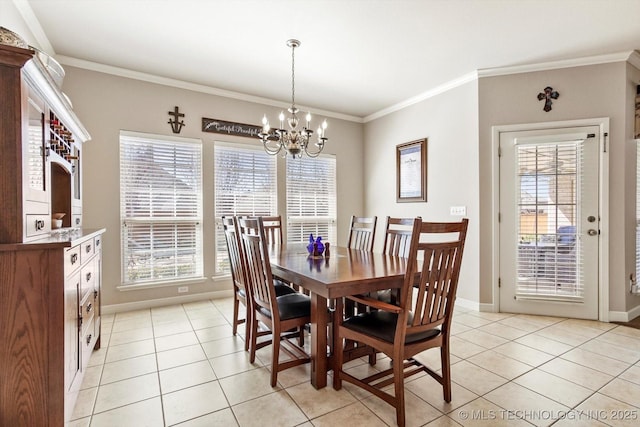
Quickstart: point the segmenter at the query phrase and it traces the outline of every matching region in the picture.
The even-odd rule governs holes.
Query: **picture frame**
[[[396,147],[397,193],[397,202],[427,202],[427,138],[417,140],[397,145]]]

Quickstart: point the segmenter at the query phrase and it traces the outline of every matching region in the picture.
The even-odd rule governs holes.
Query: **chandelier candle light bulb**
[[[295,105],[295,48],[300,46],[300,41],[293,39],[287,40],[287,46],[292,48],[292,101],[291,106],[288,110],[290,115],[287,119],[288,129],[284,128],[285,116],[283,110],[279,116],[280,127],[272,133],[266,114],[262,120],[263,128],[261,133],[258,135],[262,142],[266,152],[271,155],[275,155],[283,151],[283,157],[288,153],[294,158],[301,158],[304,153],[310,157],[317,157],[324,148],[325,143],[329,140],[325,136],[325,131],[328,125],[326,119],[318,129],[316,147],[315,151],[309,151],[309,143],[314,132],[311,128],[311,114],[307,111],[306,118],[306,126],[302,129],[297,129],[299,122],[297,114],[299,110]]]

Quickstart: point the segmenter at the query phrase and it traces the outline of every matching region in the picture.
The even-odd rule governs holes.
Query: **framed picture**
[[[398,145],[396,146],[397,162],[397,202],[427,202],[427,138],[418,140]]]

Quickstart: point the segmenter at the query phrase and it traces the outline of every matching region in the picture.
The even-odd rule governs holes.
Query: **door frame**
[[[598,184],[600,188],[598,201],[600,221],[600,236],[598,244],[599,259],[598,272],[598,321],[609,322],[609,163],[609,117],[588,119],[492,126],[491,165],[492,181],[492,204],[491,211],[492,241],[492,256],[493,260],[491,268],[492,298],[493,303],[492,311],[500,312],[499,278],[500,266],[499,262],[500,244],[499,204],[500,200],[500,179],[499,168],[500,164],[499,153],[500,134],[506,132],[512,132],[538,130],[551,130],[555,129],[588,126],[599,126],[599,173]]]

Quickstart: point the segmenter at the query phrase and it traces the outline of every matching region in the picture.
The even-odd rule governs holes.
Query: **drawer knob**
[[[89,253],[91,250],[91,245],[87,245],[85,251],[86,249],[86,253]]]
[[[86,274],[86,281],[88,282],[90,281],[92,276],[91,272],[90,272]]]
[[[45,225],[44,220],[35,220],[35,229],[36,231],[40,231],[40,230],[44,229]]]
[[[86,344],[89,345],[91,341],[92,337],[92,334],[89,334],[86,339]]]
[[[78,258],[78,254],[77,253],[73,253],[70,258],[71,264],[75,264],[76,263]]]
[[[88,304],[88,306],[86,308],[86,312],[89,313],[90,313],[93,307],[92,308],[92,304]]]

